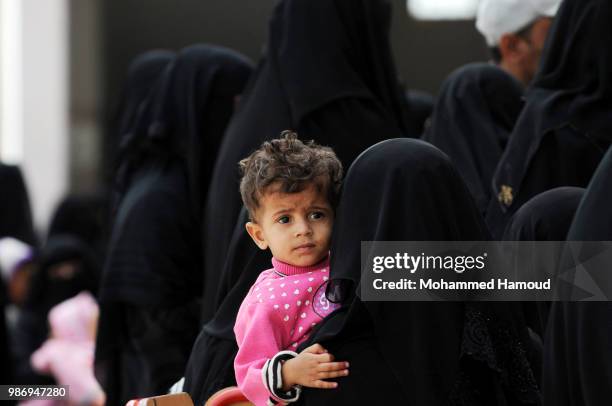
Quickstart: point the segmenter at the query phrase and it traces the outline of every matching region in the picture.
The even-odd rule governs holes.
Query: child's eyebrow
[[[272,217],[275,217],[281,214],[287,213],[291,211],[291,209],[289,208],[283,208],[278,210],[272,214]]]
[[[322,211],[329,210],[329,208],[328,206],[324,206],[312,205],[314,206],[310,206],[309,209],[320,210]]]

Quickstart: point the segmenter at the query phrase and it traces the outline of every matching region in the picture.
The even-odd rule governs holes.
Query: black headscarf
[[[560,187],[542,193],[532,198],[516,212],[509,222],[503,236],[503,241],[565,241],[569,229],[584,192],[584,188],[568,187]],[[530,327],[542,338],[544,333],[550,306],[549,302],[525,302],[523,306],[525,310],[525,317]]]
[[[145,110],[134,125],[134,141],[148,156],[134,175],[117,214],[101,294],[102,300],[117,300],[140,304],[176,303],[185,300],[184,289],[198,293],[201,287],[201,268],[199,254],[200,213],[217,147],[234,107],[234,101],[240,94],[251,72],[251,65],[245,57],[228,49],[207,45],[194,45],[181,50],[169,64],[156,82],[158,86],[151,95]]]
[[[248,58],[230,49],[211,45],[192,45],[181,50],[174,61],[165,72],[162,85],[156,95],[153,110],[153,121],[149,128],[149,136],[154,142],[164,144],[182,158],[186,168],[192,212],[199,222],[219,146],[229,120],[253,70],[253,64]]]
[[[125,403],[127,398],[148,396],[167,389],[183,372],[188,355],[198,330],[199,301],[202,285],[201,244],[201,208],[217,146],[233,111],[235,99],[239,96],[251,72],[251,65],[245,57],[228,49],[205,45],[195,45],[181,50],[161,74],[147,104],[134,125],[134,151],[140,154],[140,166],[133,171],[117,212],[109,249],[100,296],[102,302],[96,356],[97,372],[109,397],[109,403]],[[142,325],[142,331],[133,328],[136,322]]]
[[[48,232],[48,239],[58,234],[67,234],[75,236],[95,250],[101,260],[105,249],[108,229],[108,221],[109,217],[108,208],[108,202],[105,197],[96,195],[81,196],[77,195],[73,195],[65,197],[56,209],[51,221]]]
[[[122,100],[118,109],[116,123],[119,138],[119,147],[116,161],[115,185],[116,193],[113,210],[117,209],[118,201],[129,185],[130,179],[134,171],[139,167],[146,156],[143,147],[146,140],[145,133],[138,128],[138,123],[143,120],[147,110],[150,109],[150,99],[155,89],[155,85],[164,69],[175,56],[174,52],[162,50],[151,50],[136,57],[129,66],[122,96]]]
[[[225,134],[214,170],[204,216],[205,287],[203,309],[203,321],[209,320],[213,315],[220,270],[223,266],[235,222],[242,205],[238,191],[238,162],[258,147],[263,141],[278,137],[281,131],[288,129],[296,130],[301,139],[313,139],[319,143],[333,148],[346,168],[361,151],[383,139],[406,135],[402,104],[404,100],[398,83],[389,40],[390,10],[387,0],[286,0],[279,3],[275,9],[269,27],[269,36],[264,58],[242,99],[237,113]]]
[[[335,220],[331,251],[331,281],[327,290],[328,300],[342,304],[342,308],[326,318],[302,347],[319,342],[338,358],[351,362],[350,376],[339,380],[339,388],[332,391],[305,390],[302,395],[306,404],[345,404],[348,398],[358,400],[376,399],[416,405],[479,404],[529,404],[534,398],[533,377],[525,356],[523,336],[526,331],[519,316],[515,324],[512,306],[499,306],[493,303],[482,306],[474,303],[372,302],[362,302],[359,296],[361,272],[361,241],[483,241],[489,238],[485,225],[466,187],[446,156],[434,147],[422,141],[406,139],[396,139],[379,143],[363,153],[348,170]],[[360,336],[374,344],[374,351],[380,354],[377,361],[363,361],[366,351],[341,352]],[[396,381],[392,393],[375,391],[365,381]]]
[[[612,388],[610,384],[612,377],[612,304],[608,302],[552,302],[544,350],[543,391],[545,406],[591,406],[605,404],[612,398]],[[593,177],[579,206],[567,237],[567,241],[612,241],[612,212],[610,208],[610,190],[612,190],[612,148],[607,153]],[[609,273],[608,267],[596,272]],[[599,276],[608,281],[609,276]],[[583,261],[588,261],[588,257],[583,257]],[[598,275],[590,275],[596,280]]]
[[[24,180],[21,171],[17,166],[7,165],[0,163],[0,189],[1,193],[0,204],[0,238],[7,236],[13,237],[33,246],[37,246],[37,240],[34,232],[28,195]]]
[[[435,106],[430,126],[422,138],[439,148],[449,156],[472,193],[480,210],[484,215],[491,196],[491,178],[506,146],[510,134],[523,105],[521,98],[523,93],[522,85],[513,77],[498,67],[481,63],[474,63],[460,68],[452,73],[443,84]]]
[[[531,197],[543,191],[559,186],[574,186],[585,187],[612,140],[612,51],[609,45],[612,41],[612,31],[608,28],[612,17],[612,3],[606,0],[576,0],[564,1],[549,32],[539,71],[526,95],[526,105],[516,124],[507,148],[499,164],[493,179],[493,194],[487,220],[495,235],[499,235],[510,216]]]

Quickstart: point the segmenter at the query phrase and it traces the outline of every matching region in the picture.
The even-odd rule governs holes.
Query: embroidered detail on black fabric
[[[461,406],[491,405],[540,405],[540,393],[533,371],[528,360],[525,348],[509,322],[488,317],[478,308],[478,304],[466,303],[465,318],[461,353],[460,370],[449,400],[449,405]]]

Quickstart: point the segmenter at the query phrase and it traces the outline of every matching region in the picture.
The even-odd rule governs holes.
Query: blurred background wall
[[[117,134],[113,134],[111,126],[127,67],[132,59],[141,52],[154,48],[178,49],[189,44],[207,42],[233,48],[258,61],[266,39],[268,18],[277,0],[0,0],[0,78],[0,121],[0,160],[22,164],[27,178],[36,222],[40,229],[46,222],[51,210],[64,193],[94,193],[108,186]],[[435,94],[442,80],[455,68],[469,62],[488,59],[483,40],[475,29],[471,11],[457,19],[422,20],[408,14],[404,0],[391,0],[394,10],[391,34],[398,72],[407,88],[422,90]],[[411,0],[429,6],[455,6],[463,1],[475,5],[476,0]]]

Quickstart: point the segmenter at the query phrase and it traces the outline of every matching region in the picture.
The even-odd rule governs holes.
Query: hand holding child
[[[335,388],[339,385],[335,382],[328,382],[323,379],[326,379],[347,376],[349,364],[348,362],[334,362],[334,356],[328,353],[326,349],[319,344],[315,344],[303,350],[297,357],[296,357],[285,362],[282,367],[283,390],[288,390],[293,386],[297,384],[307,387],[329,389]]]

